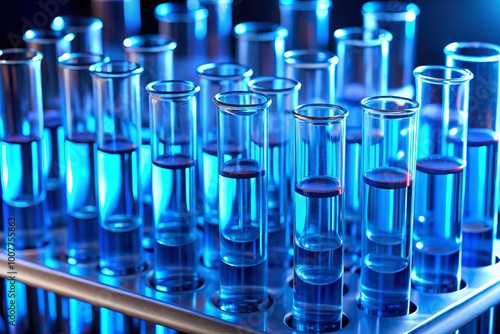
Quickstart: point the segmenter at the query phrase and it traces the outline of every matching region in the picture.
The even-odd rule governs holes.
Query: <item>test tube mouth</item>
[[[44,28],[38,28],[36,29],[31,29],[26,31],[23,36],[24,41],[28,43],[47,44],[54,44],[60,41],[65,41],[70,42],[74,39],[75,35],[72,33],[67,33],[62,31]]]
[[[301,89],[301,83],[296,80],[288,78],[276,77],[259,77],[249,81],[248,86],[253,92],[265,93],[283,93],[295,91]]]
[[[500,61],[500,46],[495,44],[484,42],[454,42],[445,46],[444,51],[445,55],[451,57],[456,60],[462,61],[475,62],[491,62]]]
[[[376,117],[390,119],[402,119],[411,117],[417,113],[421,105],[415,100],[408,98],[396,96],[374,96],[372,97],[368,97],[361,100],[360,104],[365,114],[367,114]]]
[[[233,29],[234,37],[240,39],[254,41],[272,41],[280,38],[285,39],[288,35],[288,29],[276,23],[272,22],[254,22],[245,22],[237,24]]]
[[[86,53],[65,53],[58,58],[58,64],[63,67],[78,70],[88,70],[91,65],[96,64],[101,62],[105,63],[110,61],[110,58],[107,56],[102,54]]]
[[[290,65],[297,68],[325,68],[332,65],[336,65],[339,61],[338,57],[332,52],[328,51],[307,49],[301,49],[299,50],[290,50],[285,52],[284,55],[285,62]]]
[[[333,104],[315,103],[310,103],[297,106],[292,112],[292,114],[296,120],[307,123],[314,124],[325,124],[336,123],[346,118],[349,114],[348,110],[338,105]]]
[[[145,35],[141,35],[133,36],[126,38],[123,42],[123,46],[125,51],[146,52],[159,52],[163,51],[174,50],[177,46],[177,42],[173,39],[165,35],[159,34],[149,34]]]
[[[289,7],[294,10],[319,10],[317,9],[324,10],[329,9],[331,6],[331,1],[329,0],[280,0],[279,3],[280,6]]]
[[[92,64],[89,68],[90,73],[92,76],[109,79],[109,78],[113,78],[128,77],[132,75],[136,75],[142,73],[144,69],[139,64],[127,61],[115,60],[116,61],[102,62]]]
[[[4,49],[0,50],[0,64],[11,65],[25,64],[33,62],[37,62],[42,61],[43,57],[42,53],[33,49],[13,48],[8,49]]]
[[[68,15],[58,16],[54,18],[51,24],[51,29],[58,31],[84,32],[91,30],[102,30],[103,26],[103,22],[99,18],[90,16]]]
[[[253,115],[264,109],[269,107],[271,103],[271,98],[265,94],[247,91],[233,91],[229,92],[222,92],[217,94],[213,97],[213,101],[218,108],[230,114],[240,116],[248,116]]]
[[[373,15],[377,16],[379,21],[402,21],[411,22],[415,21],[417,17],[420,13],[420,8],[416,4],[397,1],[370,1],[372,2],[367,2],[362,6],[361,11],[363,15]]]
[[[243,65],[235,63],[209,63],[201,65],[197,68],[197,74],[202,78],[216,81],[219,80],[236,80],[240,79],[249,78],[253,75],[253,71],[250,67]]]
[[[450,85],[458,85],[471,80],[473,78],[473,74],[470,70],[462,68],[437,65],[428,65],[426,66],[419,66],[413,71],[413,75],[418,79],[424,82],[435,84]]]
[[[186,22],[201,21],[207,19],[208,15],[208,10],[203,7],[194,7],[190,6],[185,3],[175,3],[166,3],[160,4],[154,8],[154,13],[155,17],[158,21],[165,22],[170,22],[174,23],[179,22]]]
[[[361,27],[347,27],[345,28],[337,29],[334,33],[334,37],[337,43],[341,42],[345,44],[357,46],[378,46],[391,41],[393,36],[390,32],[384,29],[372,29]]]
[[[156,98],[163,99],[182,98],[186,98],[192,96],[200,91],[200,87],[192,82],[185,80],[159,80],[149,83],[146,87],[146,91],[152,96]]]

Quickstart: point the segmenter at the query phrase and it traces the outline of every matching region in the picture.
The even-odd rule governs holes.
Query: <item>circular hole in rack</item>
[[[447,291],[423,291],[414,286],[414,284],[412,281],[411,287],[417,291],[421,292],[422,293],[437,294],[450,293],[457,292],[457,290]],[[463,289],[467,287],[467,283],[463,280],[460,281],[459,289],[458,291]]]
[[[418,308],[417,305],[410,301],[409,310],[409,311],[408,315],[412,314],[416,312]],[[361,307],[361,303],[359,299],[356,301],[356,305],[358,309],[364,312]],[[371,315],[378,316],[380,315],[373,314]],[[384,316],[389,318],[393,316],[391,316]],[[394,316],[392,317],[396,317],[398,316]]]
[[[199,275],[199,279],[195,282],[193,282],[192,286],[188,287],[180,287],[174,288],[173,286],[170,290],[166,289],[158,288],[156,284],[154,282],[154,273],[152,272],[147,276],[146,281],[148,285],[149,286],[156,291],[171,294],[173,294],[191,292],[197,291],[201,289],[205,286],[205,279]]]
[[[349,288],[348,287],[344,282],[343,287],[343,295],[345,295],[349,292]],[[293,280],[293,275],[292,277],[288,279],[288,284],[293,290],[294,285]]]
[[[113,274],[110,270],[108,274],[108,272],[101,270],[101,268],[98,261],[95,265],[98,272],[106,276],[111,277],[126,277],[138,275],[145,272],[149,270],[150,266],[150,264],[146,261],[145,261],[140,264],[140,266],[139,270],[124,274]]]
[[[346,314],[345,315],[343,312],[341,321],[340,328],[332,330],[325,331],[319,333],[332,333],[345,328],[347,327],[349,323],[349,319]],[[285,325],[292,330],[296,331],[297,329],[293,327],[293,314],[290,312],[285,315],[284,320]]]
[[[232,314],[237,314],[258,312],[262,312],[270,308],[271,306],[274,302],[274,300],[271,294],[268,294],[268,298],[267,301],[261,304],[256,307],[253,307],[247,311],[233,312],[226,310],[221,309],[220,304],[220,291],[216,291],[216,292],[212,298],[212,303],[219,309],[225,312]]]

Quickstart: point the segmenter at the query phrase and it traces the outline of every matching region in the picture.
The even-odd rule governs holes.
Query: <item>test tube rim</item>
[[[226,92],[222,92],[218,93],[214,96],[212,100],[219,109],[230,114],[238,116],[249,116],[254,115],[260,111],[260,110],[268,108],[271,104],[271,99],[268,95],[260,93],[248,91],[230,91]],[[238,104],[225,102],[221,100],[221,98],[230,95],[253,95],[261,99],[263,101],[259,103],[249,104]]]
[[[373,96],[364,98],[360,101],[360,105],[363,111],[363,113],[371,116],[376,117],[390,119],[401,119],[410,118],[418,112],[420,108],[420,103],[413,99],[399,96],[387,95],[382,96]],[[406,108],[396,109],[384,109],[372,107],[368,106],[367,103],[378,100],[382,100],[383,99],[389,99],[406,103],[412,105]]]
[[[106,62],[101,62],[90,65],[89,70],[90,74],[94,77],[102,78],[106,79],[115,78],[127,77],[140,74],[143,72],[144,68],[139,65],[139,64],[132,62],[124,60],[113,60]],[[130,66],[130,69],[126,70],[105,72],[101,70],[104,66],[113,66],[119,64],[126,65]]]
[[[248,21],[237,24],[233,29],[233,34],[236,39],[244,40],[261,42],[277,40],[278,38],[284,39],[288,36],[289,32],[287,28],[277,23],[269,21]],[[259,31],[261,30],[266,30],[263,32]]]
[[[446,56],[454,59],[455,60],[473,62],[496,62],[500,61],[500,45],[495,44],[486,42],[471,41],[473,42],[454,42],[449,44],[445,46],[443,50]],[[496,54],[485,56],[478,56],[464,55],[456,53],[456,51],[463,48],[476,49],[482,49],[487,50],[496,51]]]
[[[408,3],[389,1],[370,1],[362,4],[361,11],[362,15],[381,15],[380,21],[407,21],[407,13],[414,12],[414,20],[420,13],[420,8],[416,4],[412,2]],[[398,7],[394,7],[395,3]],[[396,8],[396,10],[392,10],[392,8]]]
[[[214,81],[223,80],[238,80],[246,78],[250,78],[253,74],[253,69],[245,65],[229,62],[225,62],[221,63],[208,63],[198,66],[197,71],[198,77]],[[214,69],[221,66],[227,66],[225,65],[234,66],[235,68],[242,69],[241,74],[220,75],[208,73],[203,72],[208,69]]]
[[[289,50],[284,53],[284,59],[286,64],[296,68],[326,68],[332,65],[338,64],[339,60],[338,56],[334,53],[330,51],[325,50],[305,49],[296,49],[294,50]],[[318,62],[303,62],[296,58],[298,57],[307,56],[315,56],[321,55],[325,58],[319,60]]]
[[[59,66],[65,68],[76,70],[88,70],[91,65],[101,62],[105,63],[110,61],[110,57],[104,54],[95,53],[87,52],[68,52],[70,53],[65,53],[59,57],[57,61]],[[91,57],[95,57],[100,59],[99,61],[95,61],[75,64],[69,62],[78,59],[86,59]]]
[[[340,122],[345,119],[349,115],[349,111],[340,105],[324,103],[310,103],[306,104],[302,104],[296,107],[292,110],[292,114],[296,120],[302,122],[312,124],[323,124],[336,123]],[[340,113],[332,116],[322,117],[305,115],[299,112],[299,111],[307,109],[327,109],[331,110],[340,111]]]
[[[360,26],[353,26],[347,27],[340,28],[334,31],[333,36],[337,43],[338,44],[342,43],[347,45],[362,46],[379,46],[392,41],[393,37],[392,33],[385,29],[379,28],[368,28]],[[352,36],[354,35],[359,35],[363,36],[363,39],[353,39]],[[366,33],[370,33],[373,37],[368,40],[365,40]]]
[[[58,16],[53,19],[50,25],[52,29],[65,31],[72,32],[85,32],[88,30],[102,30],[103,26],[103,21],[98,18],[93,16],[77,15],[61,15],[63,16]],[[67,24],[71,22],[73,24]]]
[[[54,44],[61,41],[71,42],[75,37],[74,33],[64,31],[45,28],[33,28],[35,29],[30,29],[26,31],[23,35],[23,40],[27,43],[50,44]]]
[[[293,0],[279,0],[279,6],[282,7],[289,7],[294,10],[302,10],[306,11],[307,10],[326,9],[330,9],[332,4],[333,3],[329,0],[305,0],[301,1]]]
[[[44,57],[42,53],[34,49],[30,48],[8,48],[4,49],[0,49],[0,65],[28,65],[35,62],[41,62]],[[3,55],[13,55],[15,54],[20,55],[25,53],[26,57],[19,59],[3,59]]]
[[[296,91],[300,90],[301,86],[300,82],[292,78],[267,76],[263,76],[254,78],[248,82],[248,86],[250,91],[257,92],[265,94],[275,93],[284,93]],[[263,87],[256,84],[264,81],[275,81],[278,80],[283,81],[291,84],[284,88],[280,88],[276,89]]]
[[[168,2],[157,5],[154,10],[154,15],[157,20],[161,22],[170,23],[192,22],[206,20],[209,14],[208,10],[205,8],[200,6],[196,7],[191,7],[184,3]],[[177,9],[176,11],[171,9]]]
[[[175,50],[177,46],[177,42],[173,39],[163,34],[144,34],[142,35],[136,35],[128,37],[123,41],[123,48],[125,52],[133,52],[152,53],[166,51],[171,50]],[[138,45],[139,43],[150,42],[154,42],[157,41],[159,42],[155,45],[148,46]]]
[[[473,78],[473,73],[469,70],[465,68],[447,66],[443,65],[423,65],[415,68],[413,72],[414,77],[423,81],[423,82],[430,83],[448,85],[459,85],[469,81]],[[446,71],[446,70],[462,74],[462,77],[451,78],[449,79],[441,77],[426,75],[424,73],[429,70],[441,70]]]
[[[200,91],[200,86],[191,81],[187,80],[157,80],[147,84],[145,89],[149,94],[152,97],[159,99],[187,98],[192,96],[196,94]],[[178,90],[174,91],[170,90],[159,90],[154,87],[162,84],[168,84],[184,84],[187,86],[191,87],[191,89],[183,90]]]

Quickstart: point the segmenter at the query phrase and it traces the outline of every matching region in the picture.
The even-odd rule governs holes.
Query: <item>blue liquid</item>
[[[42,169],[41,140],[35,137],[19,136],[7,136],[0,144],[2,167],[2,190],[4,226],[4,231],[8,231],[9,225],[9,218],[15,218],[15,245],[17,250],[41,247],[48,242],[48,233],[45,210],[45,177]]]
[[[435,155],[417,162],[416,190],[414,230],[414,243],[412,273],[412,281],[415,288],[423,292],[440,293],[456,291],[460,288],[461,272],[461,258],[460,247],[463,206],[463,175],[464,165],[461,160],[450,157]]]
[[[65,144],[66,166],[66,191],[67,195],[66,199],[67,207],[67,247],[68,263],[72,264],[95,261],[98,256],[98,228],[97,209],[95,199],[95,193],[94,138],[92,134],[88,133],[73,133]]]
[[[361,128],[349,128],[346,134],[345,175],[345,191],[347,195],[345,197],[345,220],[346,222],[345,245],[347,256],[352,257],[356,257],[360,256],[361,250],[361,220],[362,214],[361,203],[362,185],[360,181],[362,173],[361,166],[362,153],[361,138]]]
[[[125,139],[118,139],[114,142],[104,143],[97,151],[97,175],[99,215],[100,228],[99,233],[99,265],[103,273],[107,275],[125,275],[137,273],[144,269],[144,262],[142,254],[143,227],[141,217],[140,185],[137,181],[138,174],[137,147]]]
[[[494,226],[496,223],[497,200],[495,187],[497,180],[498,150],[498,134],[491,130],[485,129],[481,129],[469,128],[468,137],[466,178],[462,249],[462,265],[469,267],[474,267],[487,266],[493,264],[493,242]]]
[[[98,331],[99,319],[99,313],[98,308],[89,303],[78,300],[73,298],[69,298],[69,327],[68,334],[94,333]]]
[[[152,250],[154,246],[154,231],[153,222],[152,199],[152,195],[151,191],[152,187],[152,170],[151,151],[151,147],[148,140],[146,143],[143,139],[143,143],[141,146],[141,186],[143,194],[143,216],[144,236],[142,244],[145,249]],[[143,137],[144,135],[145,131],[143,131]]]
[[[365,235],[363,239],[363,256],[361,265],[360,292],[361,309],[370,315],[383,316],[398,316],[405,315],[409,313],[411,239],[413,212],[412,198],[413,194],[411,176],[403,169],[390,167],[386,168],[377,168],[368,172],[364,175],[366,208],[363,219]]]
[[[267,300],[268,265],[267,260],[267,216],[265,191],[266,187],[264,172],[256,161],[248,159],[234,159],[226,162],[219,171],[219,182],[221,191],[219,196],[220,202],[220,302],[220,308],[225,311],[232,312],[253,312],[258,310]]]
[[[155,247],[155,265],[154,282],[157,289],[161,291],[174,292],[192,290],[198,287],[199,277],[197,271],[196,217],[194,203],[193,184],[195,176],[195,161],[188,156],[179,154],[172,156],[161,156],[153,161],[152,179],[153,189],[153,202],[156,240]]]

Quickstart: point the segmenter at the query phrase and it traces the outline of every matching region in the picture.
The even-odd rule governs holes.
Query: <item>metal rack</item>
[[[16,253],[16,262],[17,280],[29,286],[55,292],[62,296],[71,297],[133,317],[181,331],[192,333],[296,333],[287,323],[290,316],[293,294],[292,288],[290,284],[293,273],[292,268],[281,270],[271,269],[269,273],[269,286],[270,302],[268,308],[259,312],[244,314],[232,314],[221,311],[216,305],[218,285],[218,271],[200,266],[200,274],[203,278],[203,283],[197,290],[184,293],[166,293],[157,291],[150,283],[152,273],[151,266],[151,253],[146,254],[147,269],[139,275],[119,277],[111,277],[101,274],[96,263],[85,265],[69,265],[60,254],[64,254],[64,230],[60,230],[53,235],[53,242],[44,248]],[[335,333],[356,333],[371,332],[396,333],[445,333],[454,331],[500,303],[500,262],[493,265],[480,268],[463,268],[463,289],[453,293],[437,294],[420,293],[412,289],[411,296],[411,312],[408,316],[389,318],[379,318],[367,315],[358,309],[357,302],[359,291],[359,275],[354,271],[345,273],[344,313],[343,328]],[[3,252],[0,256],[0,268],[7,268],[8,258]],[[498,259],[500,247],[500,240],[497,240],[495,246]],[[6,270],[0,272],[0,276],[7,277]]]

